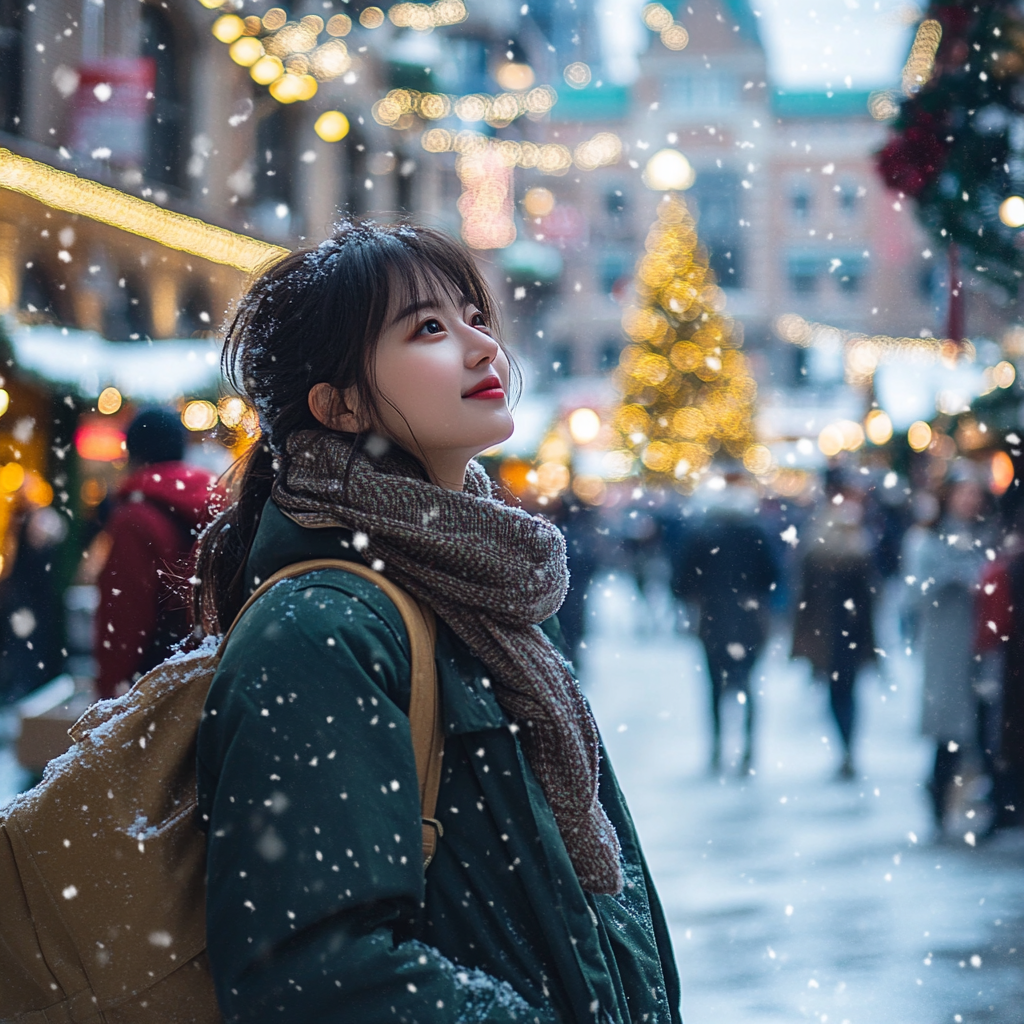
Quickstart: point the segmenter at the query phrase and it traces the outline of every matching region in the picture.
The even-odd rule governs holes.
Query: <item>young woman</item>
[[[199,556],[196,613],[211,632],[224,629],[261,579],[292,563],[320,556],[365,561],[432,608],[439,619],[436,655],[446,741],[437,816],[444,829],[434,859],[424,874],[417,779],[409,732],[410,657],[398,609],[374,585],[338,569],[279,582],[247,612],[224,651],[197,741],[200,807],[208,833],[208,951],[219,1000],[228,1021],[434,1024],[486,1022],[665,1024],[679,1021],[679,986],[665,923],[626,805],[602,749],[596,725],[560,648],[556,612],[567,587],[564,543],[556,527],[500,502],[474,456],[508,437],[513,427],[507,399],[514,374],[495,333],[495,304],[466,250],[438,232],[411,226],[348,225],[318,248],[286,257],[257,280],[229,329],[225,359],[230,378],[258,406],[264,434],[245,464],[237,501],[204,536]]]

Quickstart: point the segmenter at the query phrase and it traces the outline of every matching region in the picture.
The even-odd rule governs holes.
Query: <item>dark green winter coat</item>
[[[374,585],[337,569],[280,582],[247,613],[228,643],[210,692],[197,743],[200,810],[208,832],[208,949],[219,1000],[228,1020],[306,1024],[472,1024],[478,1022],[673,1024],[679,1021],[679,986],[667,929],[625,802],[605,757],[599,796],[621,840],[626,888],[619,898],[581,890],[547,801],[488,683],[486,669],[443,623],[439,623],[437,658],[446,740],[437,815],[445,830],[434,861],[423,875],[417,781],[407,718],[410,668],[407,639],[398,610]],[[315,557],[357,558],[345,530],[300,528],[268,502],[248,563],[250,583],[292,562]]]

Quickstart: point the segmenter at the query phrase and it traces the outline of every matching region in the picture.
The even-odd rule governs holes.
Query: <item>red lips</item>
[[[479,383],[463,394],[462,398],[487,399],[504,399],[505,395],[501,382],[496,375],[491,374]]]

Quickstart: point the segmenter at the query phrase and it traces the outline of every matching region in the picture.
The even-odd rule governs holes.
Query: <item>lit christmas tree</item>
[[[692,490],[718,453],[741,460],[748,471],[761,476],[772,469],[771,453],[753,440],[752,413],[757,389],[747,359],[739,350],[743,342],[742,327],[723,315],[724,296],[708,266],[707,254],[699,243],[693,219],[681,197],[666,193],[646,240],[646,251],[636,268],[636,303],[624,312],[623,328],[631,343],[622,352],[615,380],[622,400],[613,417],[618,447],[605,458],[610,478],[640,475],[648,485]]]

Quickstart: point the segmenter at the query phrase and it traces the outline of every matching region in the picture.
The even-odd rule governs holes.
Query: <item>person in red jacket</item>
[[[100,598],[96,619],[97,694],[104,699],[124,692],[143,674],[168,656],[173,645],[188,634],[187,602],[180,585],[197,535],[219,510],[220,494],[215,476],[203,469],[184,464],[185,432],[174,412],[153,408],[139,414],[128,429],[126,440],[130,473],[119,489],[118,502],[105,528],[111,539],[111,550],[98,582]]]

